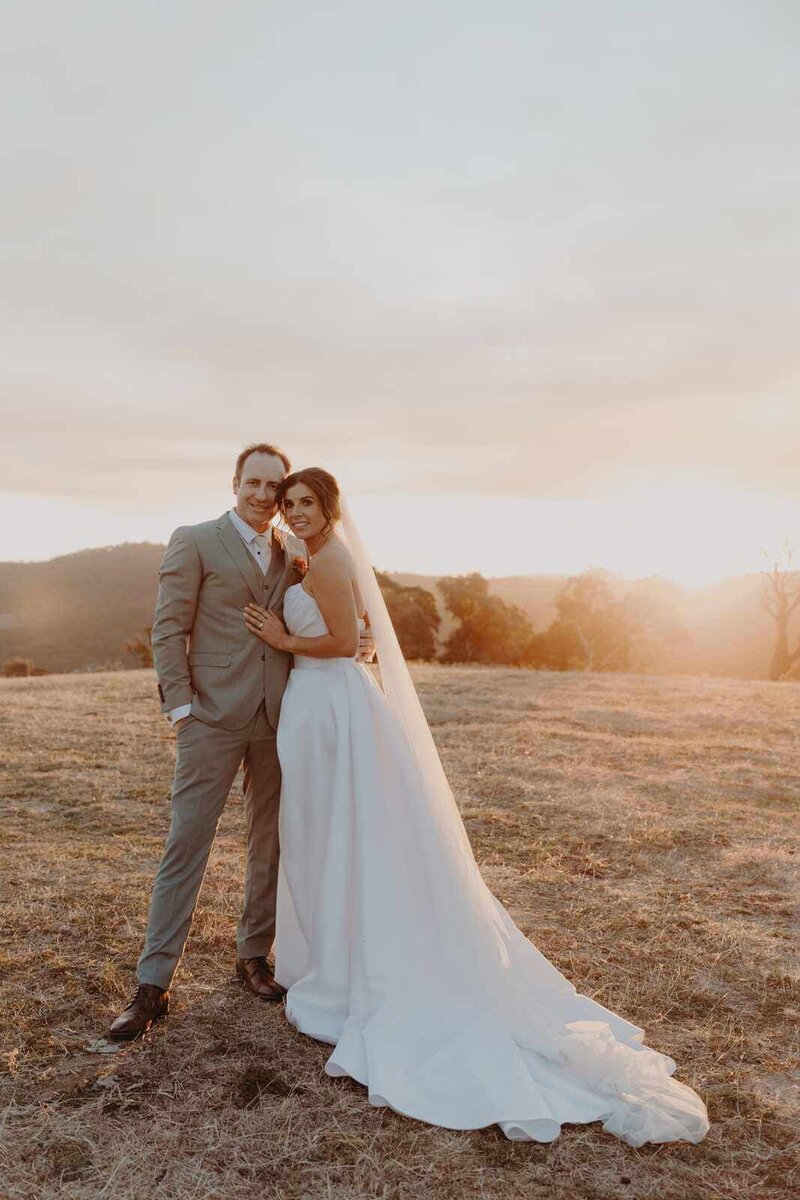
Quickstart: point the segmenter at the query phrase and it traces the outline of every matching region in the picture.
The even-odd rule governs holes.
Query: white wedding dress
[[[276,978],[287,988],[286,1016],[303,1033],[335,1046],[325,1068],[330,1076],[349,1076],[367,1088],[370,1102],[432,1124],[454,1129],[473,1129],[497,1123],[509,1138],[550,1142],[564,1123],[602,1121],[604,1128],[635,1147],[647,1142],[700,1141],[709,1128],[705,1107],[696,1093],[673,1078],[674,1060],[642,1044],[642,1030],[583,995],[528,941],[482,880],[460,819],[440,800],[432,800],[430,776],[408,734],[368,669],[353,660],[296,657],[284,698],[277,740],[284,781],[280,813],[281,864],[278,895]],[[283,614],[291,633],[312,638],[328,632],[316,601],[298,584],[287,590]]]

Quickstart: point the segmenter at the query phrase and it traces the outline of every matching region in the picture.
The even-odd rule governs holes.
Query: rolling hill
[[[39,563],[0,563],[0,663],[20,654],[50,672],[64,672],[112,663],[135,667],[136,661],[124,653],[124,643],[151,624],[157,589],[157,573],[164,546],[151,543],[130,543],[106,548],[88,550]],[[764,678],[772,649],[773,625],[760,603],[761,577],[746,575],[701,588],[687,589],[666,579],[616,580],[619,591],[652,590],[668,597],[689,636],[685,645],[656,667],[661,672]],[[525,610],[537,632],[545,629],[553,618],[555,598],[566,577],[557,575],[529,575],[492,579],[491,591]],[[398,583],[425,587],[433,591],[443,612],[434,576],[391,573]],[[441,636],[446,636],[450,626],[445,613]]]

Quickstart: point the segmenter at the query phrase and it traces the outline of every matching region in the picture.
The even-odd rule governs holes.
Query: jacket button
[[[264,662],[266,656],[264,651],[261,656],[261,661]]]

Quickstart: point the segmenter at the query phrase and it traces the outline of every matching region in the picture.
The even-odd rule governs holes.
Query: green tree
[[[658,648],[684,640],[687,636],[675,617],[674,608],[664,587],[651,586],[648,590],[631,591],[621,596],[615,593],[610,575],[605,571],[591,570],[568,580],[556,598],[557,615],[546,633],[533,638],[526,660],[528,664],[559,670],[621,671],[647,668]]]
[[[399,584],[384,573],[375,572],[405,658],[430,661],[436,657],[436,637],[441,621],[434,596],[426,589],[414,586],[409,587]]]
[[[448,610],[459,623],[447,640],[441,658],[443,662],[472,662],[517,665],[523,662],[534,633],[527,616],[520,608],[489,594],[489,582],[479,574],[442,578],[438,585]]]
[[[613,598],[608,578],[604,572],[589,571],[572,578],[564,585],[556,599],[557,616],[547,633],[557,668],[591,670],[624,670],[628,666],[631,630],[624,616],[620,602]]]

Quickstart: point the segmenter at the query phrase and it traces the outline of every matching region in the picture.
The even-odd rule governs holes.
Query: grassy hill
[[[68,671],[91,664],[126,660],[122,644],[151,624],[157,589],[157,571],[165,547],[147,542],[83,551],[40,563],[0,563],[0,662],[18,654],[51,671]]]
[[[52,672],[69,671],[92,664],[120,661],[131,667],[137,664],[123,652],[124,643],[151,625],[157,589],[157,572],[164,546],[148,543],[137,543],[80,552],[41,563],[0,563],[0,663],[17,654]],[[687,589],[667,580],[617,581],[618,590],[650,589],[668,597],[689,636],[687,644],[656,665],[657,672],[764,678],[772,651],[773,625],[760,603],[760,577],[752,574],[698,589]],[[567,577],[555,575],[526,575],[492,579],[491,591],[525,610],[537,631],[544,630],[553,618],[555,597]],[[428,588],[436,595],[443,618],[442,640],[452,628],[436,588],[437,576],[390,573],[400,583]],[[800,612],[796,613],[795,631],[800,632]]]
[[[553,1146],[507,1142],[495,1128],[464,1133],[431,1128],[369,1104],[361,1087],[322,1072],[331,1049],[295,1033],[278,1006],[265,1006],[238,988],[232,970],[243,867],[244,821],[239,780],[221,822],[169,1020],[142,1042],[110,1050],[102,1036],[128,995],[146,918],[151,882],[168,824],[174,739],[159,714],[152,671],[0,681],[0,721],[5,732],[0,887],[4,900],[0,954],[0,1104],[3,1112],[2,1195],[10,1200],[239,1198],[372,1200],[787,1200],[797,1175],[800,1078],[796,1033],[800,999],[796,954],[800,685],[427,666],[413,672],[485,879],[523,930],[579,988],[645,1028],[647,1044],[677,1059],[677,1077],[700,1091],[713,1124],[703,1144],[628,1148],[595,1125],[566,1127]]]

